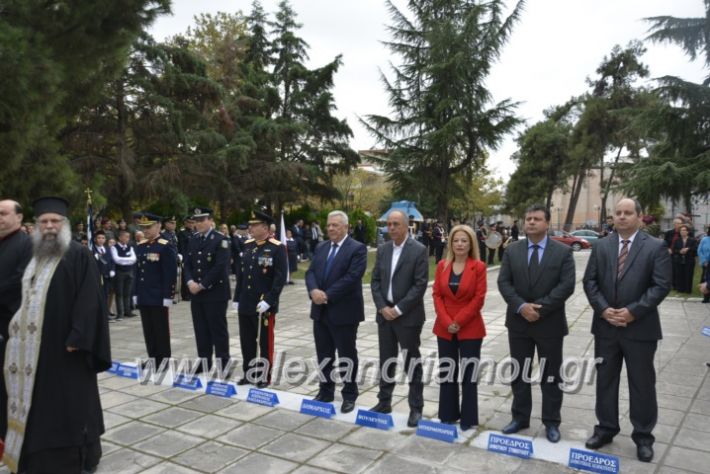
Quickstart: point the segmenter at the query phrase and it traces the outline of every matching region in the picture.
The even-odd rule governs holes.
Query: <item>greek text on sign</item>
[[[570,451],[568,466],[572,468],[597,473],[611,473],[615,474],[619,473],[620,463],[618,457],[591,451],[581,450],[573,448]]]
[[[275,393],[257,389],[251,388],[248,394],[247,401],[253,403],[265,406],[272,407],[280,403],[278,397]]]
[[[237,394],[236,388],[234,385],[227,383],[222,383],[213,381],[207,382],[206,394],[229,398]]]
[[[504,436],[493,434],[489,434],[488,450],[490,451],[526,459],[531,457],[533,453],[533,446],[532,441],[520,438]]]
[[[176,377],[173,383],[173,387],[183,388],[190,390],[196,390],[202,388],[202,384],[199,377],[193,377],[191,378],[185,375],[180,374]]]
[[[375,428],[384,430],[388,430],[394,426],[393,420],[391,415],[359,409],[356,418],[356,424],[367,427]]]
[[[333,404],[329,403],[321,402],[313,400],[303,399],[300,410],[300,413],[315,416],[327,418],[332,418],[335,414],[335,409]]]
[[[416,435],[447,442],[452,443],[455,441],[458,436],[456,425],[446,424],[429,420],[420,420],[417,427]]]
[[[704,328],[703,326],[702,334],[705,336],[710,337],[710,326],[705,326]]]

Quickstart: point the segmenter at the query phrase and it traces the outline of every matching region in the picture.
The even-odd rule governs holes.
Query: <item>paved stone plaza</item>
[[[135,380],[101,373],[100,387],[107,431],[102,439],[104,454],[98,473],[180,473],[203,472],[316,473],[320,472],[371,473],[555,472],[569,472],[566,466],[536,459],[526,460],[494,454],[473,446],[476,435],[487,430],[500,430],[510,419],[511,390],[501,383],[479,385],[480,427],[476,433],[465,435],[463,442],[452,444],[416,437],[412,429],[387,432],[358,426],[350,422],[314,418],[283,408],[268,408],[238,400],[217,397],[162,385],[140,384]],[[710,359],[710,339],[701,335],[702,325],[710,325],[710,307],[695,300],[667,300],[661,308],[664,336],[657,353],[659,420],[657,427],[654,464],[637,462],[628,417],[628,391],[623,380],[621,390],[622,432],[601,451],[621,457],[621,472],[710,472],[710,382],[705,362]],[[540,388],[533,387],[534,408],[531,428],[518,434],[534,438],[535,446],[545,452],[557,448],[562,459],[570,445],[582,447],[594,424],[594,385],[583,385],[576,394],[565,395],[561,424],[562,442],[553,448],[546,440],[540,417]],[[276,330],[277,348],[289,358],[311,359],[315,355],[306,289],[302,281],[283,290]],[[577,288],[567,305],[570,334],[565,340],[565,356],[589,358],[594,350],[590,330],[592,314],[581,287],[581,279],[589,253],[576,252]],[[508,354],[507,332],[504,326],[505,306],[496,288],[497,268],[489,270],[489,290],[483,312],[488,333],[481,354],[501,362]],[[145,353],[139,317],[110,325],[114,360],[131,361]],[[173,357],[195,357],[195,347],[188,303],[178,303],[171,311]],[[359,330],[358,347],[362,357],[377,360],[377,337],[373,306],[367,286],[365,292],[367,319]],[[423,331],[422,354],[435,353],[436,341],[431,331],[434,315],[430,291],[426,294],[428,320]],[[367,409],[376,403],[377,387],[369,380],[362,384],[358,407]],[[438,387],[432,383],[425,388],[425,417],[436,417]],[[408,412],[406,383],[395,389],[394,410],[405,418]],[[318,385],[293,386],[282,381],[272,388],[293,393],[315,395]],[[229,313],[233,357],[240,357],[235,313]]]

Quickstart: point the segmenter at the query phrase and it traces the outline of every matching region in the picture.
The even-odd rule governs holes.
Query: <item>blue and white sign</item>
[[[702,330],[702,334],[705,336],[710,337],[710,326],[704,326]]]
[[[596,473],[609,473],[618,474],[620,471],[620,462],[618,457],[600,453],[572,448],[570,451],[568,466],[575,469]]]
[[[279,404],[279,400],[276,393],[253,388],[248,393],[247,401],[253,403],[265,406],[272,407]]]
[[[456,425],[437,422],[423,419],[419,421],[416,432],[416,436],[421,436],[447,442],[452,443],[457,439],[458,435]]]
[[[139,371],[138,367],[134,366],[130,366],[122,364],[119,364],[118,369],[117,367],[116,375],[123,377],[135,379],[139,379]]]
[[[520,438],[504,436],[495,434],[489,434],[488,451],[499,453],[526,459],[530,458],[533,453],[533,446],[532,441]]]
[[[331,403],[322,402],[308,399],[303,399],[300,409],[300,413],[308,415],[321,417],[328,418],[332,418],[336,413],[334,405]]]
[[[206,394],[229,398],[236,395],[237,393],[236,387],[233,384],[211,381],[207,383]]]
[[[200,378],[196,376],[191,377],[187,375],[181,374],[175,378],[173,383],[173,387],[181,388],[191,390],[197,390],[203,388]]]
[[[114,374],[118,374],[119,369],[121,364],[120,363],[119,361],[112,361],[111,369],[110,367],[108,370],[108,372]]]
[[[357,425],[385,430],[388,430],[394,426],[393,420],[391,415],[359,409],[357,414],[356,421]]]

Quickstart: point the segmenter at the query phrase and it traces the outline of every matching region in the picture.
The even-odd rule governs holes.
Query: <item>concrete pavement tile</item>
[[[165,432],[165,429],[138,421],[131,421],[131,422],[121,425],[104,433],[103,438],[114,443],[124,446],[129,446],[143,440]]]
[[[282,474],[290,472],[297,468],[299,464],[259,453],[253,453],[236,462],[236,463],[219,472],[222,474],[240,474],[257,472],[260,474]]]
[[[334,420],[329,420],[322,418],[315,418],[298,428],[295,432],[301,434],[334,442],[356,429],[355,425]]]
[[[165,403],[176,405],[197,397],[201,395],[201,392],[187,390],[176,388],[169,388],[166,390],[150,396],[149,399]]]
[[[292,471],[292,474],[329,474],[331,471],[326,470],[311,466],[305,465],[298,468],[294,471]]]
[[[674,441],[674,445],[677,446],[710,452],[710,432],[697,431],[683,427],[679,431]]]
[[[307,415],[296,412],[284,410],[277,410],[259,417],[252,421],[255,423],[283,431],[292,431],[312,420],[312,416]]]
[[[293,433],[288,433],[283,436],[273,441],[269,444],[259,449],[260,452],[280,457],[298,462],[304,462],[325,449],[330,446],[329,442]]]
[[[142,418],[142,421],[148,422],[168,428],[174,428],[205,415],[203,413],[172,406],[169,407],[159,412]]]
[[[121,392],[115,391],[109,391],[100,395],[102,410],[106,410],[125,403],[139,399],[135,396],[131,395]]]
[[[127,448],[123,448],[103,457],[98,465],[96,474],[113,474],[117,473],[126,474],[130,474],[142,472],[146,469],[159,463],[162,459],[152,456]]]
[[[710,432],[710,415],[706,415],[693,413],[687,416],[684,421],[683,428],[706,432],[706,433]]]
[[[108,411],[124,416],[132,418],[140,418],[167,408],[171,405],[166,404],[147,399],[139,399],[134,400],[112,408]]]
[[[126,417],[107,411],[103,411],[104,426],[106,430],[108,430],[129,422],[133,419]]]
[[[397,450],[397,454],[404,457],[427,461],[431,463],[444,464],[448,458],[458,452],[460,447],[456,445],[448,445],[444,444],[440,441],[414,436],[409,436],[405,441]]]
[[[333,472],[339,472],[347,474],[351,473],[356,474],[362,472],[376,460],[384,454],[384,451],[373,450],[343,445],[334,445],[329,447],[313,458],[308,461],[309,464],[323,468]]]
[[[170,462],[163,462],[142,472],[141,474],[200,474],[200,471],[196,471]]]
[[[241,422],[225,417],[221,417],[213,415],[204,415],[199,418],[194,420],[179,427],[178,430],[196,436],[212,439],[236,428],[242,424]]]
[[[692,472],[701,473],[707,473],[710,465],[710,453],[703,451],[697,451],[675,446],[670,448],[665,458],[662,462],[665,465],[681,469]]]
[[[275,410],[275,408],[268,407],[252,403],[241,401],[234,401],[233,404],[215,412],[214,414],[218,416],[224,416],[242,421],[251,421]]]
[[[211,395],[202,395],[181,404],[179,406],[183,408],[199,411],[207,413],[212,413],[224,408],[234,403],[231,399],[213,396]]]
[[[133,448],[138,449],[163,458],[169,458],[194,447],[204,442],[204,439],[189,435],[173,431],[168,431],[152,438],[134,445]]]
[[[375,449],[380,449],[386,451],[396,451],[406,440],[407,436],[397,433],[392,433],[370,428],[360,427],[339,441],[343,443],[366,448]]]
[[[408,459],[392,454],[387,454],[381,459],[377,461],[365,472],[369,474],[430,474],[436,471],[436,466],[426,462]]]
[[[527,461],[518,458],[509,456],[505,456],[474,448],[468,449],[460,449],[456,454],[447,460],[446,465],[457,469],[470,470],[474,467],[479,472],[497,472],[506,473],[513,472]]]
[[[211,441],[205,443],[187,451],[171,459],[176,463],[204,472],[215,472],[222,469],[248,454],[249,451],[239,448]]]
[[[261,426],[249,424],[245,424],[233,430],[218,438],[217,441],[234,445],[248,449],[256,449],[270,442],[283,435],[284,432]]]

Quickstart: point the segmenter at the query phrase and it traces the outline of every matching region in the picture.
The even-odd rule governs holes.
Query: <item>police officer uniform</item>
[[[155,359],[156,365],[160,366],[164,359],[171,357],[171,352],[169,322],[169,308],[172,304],[175,285],[177,263],[175,251],[166,239],[160,236],[151,240],[146,239],[136,244],[136,255],[137,261],[135,289],[135,304],[139,308],[148,357]],[[160,218],[152,213],[142,212],[136,214],[138,226],[149,227],[160,222]]]
[[[279,241],[273,238],[259,241],[250,238],[244,244],[233,302],[237,305],[240,334],[240,339],[245,377],[237,383],[242,384],[257,382],[257,386],[266,386],[270,382],[271,370],[273,366],[275,317],[278,310],[279,297],[287,279],[287,256],[285,246]],[[262,325],[260,335],[260,357],[268,359],[268,370],[266,374],[262,373],[258,380],[248,376],[250,367],[256,367],[257,345],[256,341],[260,323]],[[255,212],[248,224],[264,223],[271,226],[273,219],[262,212]],[[262,300],[268,304],[268,310],[259,315],[256,308]]]
[[[195,233],[192,227],[192,221],[189,215],[184,220],[184,227],[177,234],[177,248],[178,254],[184,258],[188,250],[190,240]],[[181,260],[179,264],[182,271],[180,277],[180,296],[183,301],[189,301],[191,295],[186,283],[184,272],[184,264]]]
[[[187,253],[184,257],[184,279],[188,285],[192,282],[199,284],[200,291],[191,295],[191,310],[198,355],[202,359],[206,359],[208,370],[212,365],[212,354],[221,362],[223,369],[227,367],[230,359],[229,346],[229,338],[226,313],[230,295],[229,272],[230,250],[230,238],[211,228],[203,234],[195,233],[189,241]],[[208,219],[212,214],[212,210],[207,208],[196,208],[193,212],[193,219]],[[202,364],[197,370],[202,370]]]
[[[181,270],[182,254],[178,250],[178,238],[176,232],[168,230],[164,228],[161,232],[161,237],[169,242],[177,254],[177,274],[175,283],[176,293],[174,298],[177,298],[177,293],[182,290],[181,279]],[[170,216],[162,220],[163,224],[168,223],[176,223],[176,216]],[[177,299],[173,299],[173,303],[177,303]]]

